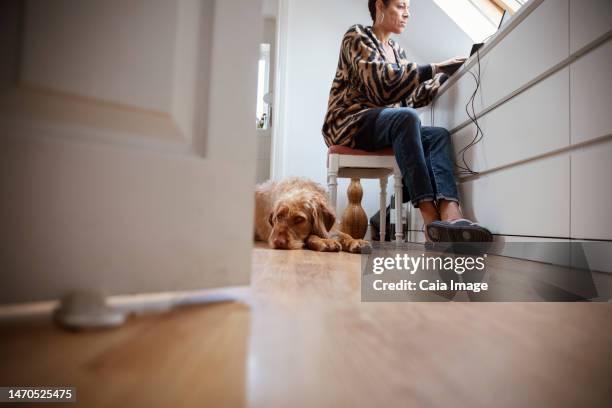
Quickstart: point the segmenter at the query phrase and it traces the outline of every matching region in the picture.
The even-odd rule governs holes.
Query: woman
[[[456,58],[442,63],[419,65],[407,61],[405,53],[399,45],[388,37],[392,34],[401,34],[410,15],[408,0],[368,0],[368,7],[374,23],[372,27],[352,26],[343,37],[338,66],[330,94],[328,108],[323,128],[324,139],[327,145],[342,145],[365,150],[375,150],[392,147],[403,177],[405,202],[410,200],[415,208],[419,208],[427,227],[425,232],[427,241],[491,241],[492,237],[488,230],[462,217],[450,153],[450,138],[447,129],[432,127],[421,127],[420,120],[414,108],[428,105],[446,79],[464,62],[466,58]]]

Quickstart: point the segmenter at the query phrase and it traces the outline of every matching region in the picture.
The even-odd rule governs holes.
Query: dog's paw
[[[342,250],[341,244],[337,241],[333,239],[321,239],[320,242],[319,248],[317,248],[318,251],[325,252],[338,252]]]
[[[349,248],[348,247],[350,253],[360,254],[365,253],[370,253],[372,249],[370,242],[363,240],[359,239],[355,239],[350,243]]]

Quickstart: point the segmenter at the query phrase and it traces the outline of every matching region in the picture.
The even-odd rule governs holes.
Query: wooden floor
[[[133,317],[120,329],[102,332],[76,333],[60,331],[46,321],[0,325],[0,385],[64,385],[77,387],[78,407],[180,407],[184,406],[327,407],[391,407],[395,406],[472,407],[575,407],[612,406],[612,303],[361,303],[360,298],[360,257],[356,255],[297,251],[275,251],[260,247],[254,249],[252,288],[249,295],[234,291],[244,302],[230,302],[178,308],[166,313]]]

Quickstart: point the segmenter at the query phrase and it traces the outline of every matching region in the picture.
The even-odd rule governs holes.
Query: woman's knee
[[[392,113],[393,117],[394,133],[396,138],[404,139],[404,140],[408,139],[416,141],[420,141],[420,119],[418,114],[413,108],[394,108]]]
[[[390,108],[384,109],[381,113],[379,118],[388,123],[392,123],[394,125],[404,127],[410,127],[416,124],[420,125],[420,118],[416,110],[412,108],[405,107],[397,108]]]
[[[416,125],[420,126],[421,122],[420,117],[417,111],[412,108],[405,107],[403,108],[397,108],[397,114],[399,121],[401,121],[403,125],[407,126]]]

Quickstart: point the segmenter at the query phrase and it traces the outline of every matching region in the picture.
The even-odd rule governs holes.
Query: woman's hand
[[[434,75],[438,73],[443,73],[449,75],[449,76],[456,72],[463,64],[467,59],[466,57],[456,57],[446,61],[434,64],[433,63],[434,69]]]

